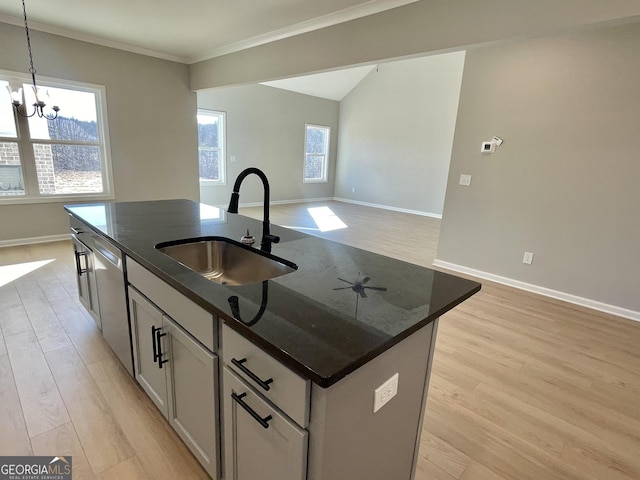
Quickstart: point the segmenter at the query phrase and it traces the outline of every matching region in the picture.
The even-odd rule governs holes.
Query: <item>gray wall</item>
[[[103,85],[106,89],[116,201],[175,198],[198,199],[197,129],[196,124],[196,95],[189,90],[189,70],[185,65],[117,50],[31,30],[35,65],[39,75]],[[0,206],[0,241],[61,234],[68,232],[68,221],[60,203]],[[28,63],[24,29],[0,22],[0,69],[25,73]]]
[[[227,133],[227,184],[223,186],[211,186],[201,187],[201,202],[213,205],[224,205],[228,204],[234,181],[238,174],[247,167],[257,167],[263,170],[269,179],[272,201],[324,198],[333,196],[336,151],[338,140],[338,126],[339,102],[301,94],[261,85],[237,87],[202,91],[198,92],[198,108],[226,111]],[[303,183],[304,140],[306,123],[330,126],[331,130],[328,183]],[[262,202],[262,186],[257,177],[251,176],[242,183],[240,204]],[[236,162],[230,162],[230,155],[236,156]]]
[[[504,46],[471,50],[467,54],[437,259],[639,312],[640,308],[640,216],[637,209],[640,204],[640,134],[640,24],[630,24]],[[493,134],[502,137],[505,143],[492,155],[480,155],[480,141],[490,139]],[[471,187],[458,186],[458,178],[461,173],[473,174]],[[534,262],[530,267],[522,263],[523,251],[535,252]]]
[[[340,105],[340,134],[335,193],[335,197],[417,211],[437,216],[442,214],[465,55],[463,51],[379,65],[378,71],[374,70],[343,99]]]
[[[598,22],[610,22],[623,17],[640,15],[640,2],[634,0],[455,0],[455,7],[450,0],[424,0],[358,19],[197,63],[191,66],[191,85],[194,90],[214,87],[253,83],[391,59],[433,52],[463,49],[467,46],[518,37],[528,37],[548,35],[565,29]]]

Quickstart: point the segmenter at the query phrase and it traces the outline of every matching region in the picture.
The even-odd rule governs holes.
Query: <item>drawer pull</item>
[[[269,422],[273,417],[269,415],[263,418],[256,412],[247,404],[242,400],[247,394],[246,392],[239,395],[233,392],[231,394],[233,400],[235,401],[261,425],[265,429],[269,428]]]
[[[244,364],[247,360],[245,357],[239,360],[232,358],[231,361],[233,365],[234,365],[250,378],[262,388],[266,391],[270,391],[270,386],[269,384],[273,382],[273,377],[266,380],[260,379],[257,375],[247,368]]]

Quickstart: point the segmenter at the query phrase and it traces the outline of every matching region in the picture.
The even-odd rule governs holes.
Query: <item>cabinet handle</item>
[[[158,347],[157,342],[156,331],[158,331],[161,329],[154,326],[152,326],[151,329],[152,340],[153,352],[153,359],[154,363],[158,363]]]
[[[75,261],[76,265],[76,269],[78,276],[82,276],[82,272],[79,259],[79,252],[76,250],[74,250]]]
[[[161,369],[163,368],[163,364],[168,363],[169,360],[163,358],[163,353],[161,347],[161,338],[167,335],[166,333],[161,333],[161,328],[159,327],[152,326],[151,330],[152,334],[153,353],[154,357],[154,363],[158,363],[158,367]]]
[[[231,394],[233,400],[235,401],[261,425],[265,429],[269,428],[268,422],[273,418],[271,414],[266,417],[264,419],[247,404],[242,400],[247,394],[246,392],[239,395],[233,392]]]
[[[80,276],[88,271],[87,256],[88,252],[83,252],[75,251],[76,262],[77,274]],[[82,268],[80,258],[82,255],[85,259],[85,267],[84,269]]]
[[[270,386],[269,384],[273,382],[273,377],[265,380],[260,379],[257,375],[247,368],[244,364],[248,359],[244,358],[238,360],[236,358],[232,358],[231,361],[233,365],[234,365],[253,380],[255,382],[266,391],[270,391]]]

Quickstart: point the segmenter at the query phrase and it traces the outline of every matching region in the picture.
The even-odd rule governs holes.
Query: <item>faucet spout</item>
[[[281,239],[277,236],[270,234],[269,208],[270,188],[268,180],[265,174],[259,168],[251,167],[242,171],[238,176],[235,181],[227,212],[237,214],[239,202],[239,193],[241,185],[245,178],[251,174],[257,175],[262,181],[264,191],[263,212],[263,232],[261,244],[261,250],[270,253],[272,243],[278,243]]]

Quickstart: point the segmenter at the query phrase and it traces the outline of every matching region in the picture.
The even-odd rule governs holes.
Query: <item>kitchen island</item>
[[[262,222],[185,200],[152,201],[65,206],[70,214],[97,235],[109,241],[124,254],[136,378],[145,389],[146,375],[141,369],[143,349],[135,339],[144,330],[137,324],[146,301],[159,312],[159,322],[152,323],[154,358],[159,348],[167,358],[152,364],[179,373],[178,344],[168,340],[184,334],[207,354],[211,365],[211,413],[213,445],[202,446],[206,441],[188,443],[199,434],[187,431],[186,422],[175,422],[185,432],[183,438],[213,478],[338,480],[343,479],[409,479],[413,477],[438,317],[481,289],[478,283],[272,225],[271,233],[280,236],[280,242],[273,245],[272,254],[298,266],[295,271],[264,282],[235,286],[214,283],[156,249],[157,244],[206,237],[240,239],[248,230],[259,238]],[[167,301],[173,295],[168,288],[199,310],[187,319],[173,309],[183,300]],[[259,440],[259,435],[277,433],[276,437]],[[180,398],[173,389],[173,402]]]

